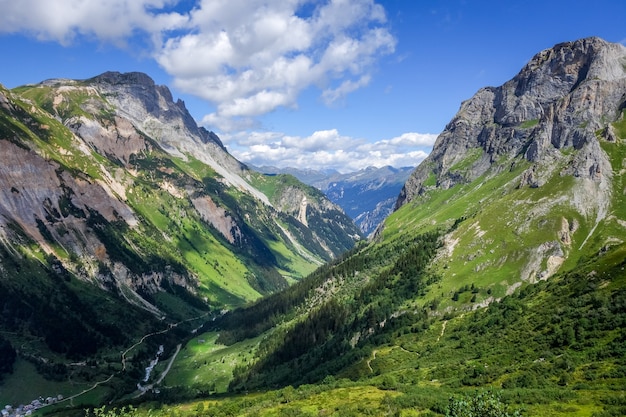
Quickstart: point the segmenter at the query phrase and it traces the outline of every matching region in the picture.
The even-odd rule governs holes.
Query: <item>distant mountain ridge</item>
[[[342,174],[336,171],[305,170],[294,168],[280,168],[263,166],[255,169],[270,174],[280,173],[293,175],[301,181],[320,189],[332,202],[341,206],[348,216],[352,218],[366,236],[372,233],[376,228],[393,210],[398,194],[414,169],[413,167],[406,167],[396,168],[388,166],[378,168],[370,167],[350,173]]]

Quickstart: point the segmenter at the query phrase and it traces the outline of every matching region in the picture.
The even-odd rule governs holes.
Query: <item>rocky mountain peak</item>
[[[570,42],[560,43],[552,48],[544,50],[535,55],[529,62],[511,82],[515,85],[515,95],[531,97],[541,104],[553,101],[565,96],[586,80],[596,80],[613,81],[624,77],[624,63],[620,58],[625,55],[624,46],[617,44],[612,44],[596,37],[592,37]]]
[[[88,80],[88,83],[108,92],[111,100],[122,97],[126,100],[116,100],[121,104],[125,104],[123,108],[130,115],[138,119],[152,117],[167,124],[173,123],[185,130],[193,137],[199,139],[203,143],[213,142],[223,149],[223,144],[216,134],[198,126],[186,107],[184,102],[179,99],[175,103],[171,92],[167,86],[157,85],[151,77],[144,73],[138,72],[121,73],[113,71],[109,71]]]
[[[155,83],[153,79],[145,73],[137,72],[122,73],[117,71],[108,71],[91,79],[93,81],[99,83],[106,83],[114,85],[117,84],[123,84],[134,85],[132,84],[142,85],[146,87],[154,87]]]
[[[248,183],[244,177],[248,174],[248,168],[229,154],[216,134],[198,125],[181,100],[174,102],[171,92],[168,87],[156,84],[148,75],[136,72],[127,73],[107,72],[98,76],[81,82],[76,88],[93,88],[99,96],[105,99],[106,103],[92,100],[84,105],[95,106],[106,113],[109,109],[113,109],[118,117],[116,124],[122,119],[134,129],[155,140],[160,147],[171,155],[184,159],[191,156],[208,165],[223,177],[224,181],[248,192],[268,205],[268,198]],[[91,130],[98,127],[87,117],[82,117],[75,125],[75,133],[80,136],[91,137]],[[112,125],[109,130],[114,134],[116,130]],[[88,109],[87,113],[93,113],[95,109]],[[117,155],[116,149],[111,150]]]
[[[455,185],[469,182],[489,172],[495,173],[517,156],[521,156],[533,164],[521,181],[522,185],[541,186],[545,179],[564,159],[564,152],[555,152],[569,148],[576,150],[576,156],[562,173],[598,181],[605,180],[599,173],[610,172],[610,165],[600,147],[597,132],[604,129],[610,137],[610,124],[619,119],[626,104],[626,47],[594,37],[559,44],[536,54],[513,79],[499,87],[487,87],[480,90],[470,99],[462,103],[461,108],[439,136],[429,157],[415,170],[403,189],[396,205],[399,207],[433,187],[446,189]]]

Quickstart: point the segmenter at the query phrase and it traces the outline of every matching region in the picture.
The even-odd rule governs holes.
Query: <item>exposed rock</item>
[[[558,233],[558,236],[562,244],[569,246],[571,245],[571,237],[570,232],[572,228],[566,218],[562,218],[561,225],[561,229]]]
[[[610,126],[620,115],[626,99],[626,46],[606,42],[598,38],[589,38],[572,42],[562,43],[535,55],[516,77],[499,87],[482,88],[470,99],[462,103],[459,111],[438,138],[430,155],[414,172],[405,185],[395,206],[402,206],[427,190],[425,183],[432,173],[436,176],[437,187],[444,189],[471,181],[502,164],[502,158],[509,159],[522,155],[535,165],[525,173],[520,182],[522,186],[540,187],[544,181],[537,174],[546,167],[563,158],[558,150],[571,149],[578,151],[565,174],[600,182],[607,182],[603,174],[611,171],[610,165],[598,142],[596,131],[606,129],[606,140],[615,141],[615,134]],[[472,160],[467,159],[475,149],[482,149],[482,155]],[[462,170],[455,169],[455,165],[468,160],[469,167]]]
[[[602,142],[620,143],[621,122],[626,106],[626,47],[594,38],[559,44],[535,55],[513,79],[498,87],[483,88],[462,104],[458,112],[437,139],[432,152],[416,169],[406,183],[396,203],[396,210],[408,205],[407,212],[419,212],[422,203],[429,204],[443,194],[454,207],[448,211],[435,209],[431,222],[457,226],[458,221],[473,218],[474,222],[463,222],[447,237],[447,242],[468,242],[453,253],[442,248],[437,265],[451,268],[471,263],[473,272],[496,275],[505,262],[510,269],[507,285],[546,279],[558,272],[572,255],[575,259],[601,252],[603,247],[619,239],[610,216],[621,209],[614,195],[625,171],[615,167],[616,147]],[[486,232],[485,239],[503,243],[480,253],[472,224],[478,221]],[[458,193],[438,193],[454,186]]]
[[[231,185],[245,190],[266,204],[270,204],[266,196],[246,181],[247,167],[229,154],[216,134],[198,126],[191,115],[187,110],[183,101],[174,102],[170,90],[165,86],[156,85],[150,77],[142,73],[130,73],[109,72],[85,81],[102,95],[118,114],[129,120],[136,130],[155,140],[161,148],[173,155],[186,160],[189,155],[210,166]]]
[[[37,237],[38,242],[46,242],[38,227],[38,222],[48,223],[62,220],[82,224],[82,219],[70,214],[64,214],[65,210],[60,207],[60,202],[69,199],[75,210],[85,213],[90,209],[98,211],[109,221],[123,220],[130,226],[136,225],[136,219],[129,207],[123,204],[104,189],[102,185],[78,178],[75,178],[63,171],[59,171],[59,165],[45,159],[33,152],[25,150],[14,144],[5,140],[0,140],[0,153],[3,157],[0,166],[0,223],[6,224],[11,221],[16,221],[29,235]]]
[[[235,220],[228,214],[224,208],[218,207],[212,199],[208,196],[205,196],[192,199],[192,203],[203,219],[209,223],[214,227],[232,244],[233,244],[241,240],[242,236],[241,232]]]

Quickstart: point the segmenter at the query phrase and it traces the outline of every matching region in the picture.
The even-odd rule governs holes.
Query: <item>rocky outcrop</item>
[[[318,190],[312,187],[300,185],[287,185],[276,191],[271,203],[282,212],[291,215],[303,226],[309,229],[311,240],[327,254],[326,259],[331,260],[338,248],[345,246],[347,236],[355,242],[363,237],[360,231],[337,204],[333,203]],[[289,176],[282,175],[286,178],[293,178]]]
[[[623,227],[611,215],[622,210],[621,184],[623,180],[622,157],[617,150],[625,138],[622,127],[626,109],[626,47],[596,38],[589,38],[560,44],[539,53],[511,80],[499,87],[483,88],[462,104],[458,112],[439,136],[430,155],[418,166],[406,183],[396,203],[396,209],[415,215],[415,228],[449,227],[446,242],[456,242],[440,254],[439,266],[453,279],[474,279],[471,275],[461,276],[459,269],[498,278],[513,290],[523,283],[546,279],[583,258],[595,255],[605,247],[623,242]],[[473,225],[480,224],[482,232],[476,235]],[[379,227],[376,236],[383,236]]]
[[[542,178],[562,155],[558,150],[571,149],[576,151],[576,157],[562,174],[597,181],[606,181],[605,175],[611,171],[610,164],[600,146],[596,132],[606,128],[606,140],[616,140],[610,124],[620,117],[626,103],[626,48],[619,44],[612,44],[598,38],[588,38],[572,42],[562,43],[539,53],[511,80],[499,87],[484,87],[470,99],[462,103],[461,108],[438,138],[430,155],[414,172],[405,185],[396,204],[397,208],[409,202],[432,187],[446,189],[460,183],[467,183],[486,173],[504,169],[507,162],[520,155],[533,164],[523,177],[520,186],[540,187],[546,178]]]
[[[226,151],[218,136],[197,125],[195,121],[186,108],[182,99],[174,102],[171,92],[166,86],[158,85],[146,74],[137,72],[124,73],[114,72],[107,72],[86,81],[106,95],[109,102],[134,120],[144,120],[147,125],[154,118],[162,123],[162,129],[167,125],[167,130],[161,133],[168,133],[177,132],[174,137],[185,135],[190,138],[198,139],[203,143],[213,143]],[[173,141],[170,136],[155,136],[155,138],[167,141]]]
[[[215,202],[207,196],[193,198],[192,201],[193,205],[203,219],[217,229],[229,243],[234,244],[241,241],[242,237],[242,233],[237,223],[227,212],[224,208],[217,206]]]

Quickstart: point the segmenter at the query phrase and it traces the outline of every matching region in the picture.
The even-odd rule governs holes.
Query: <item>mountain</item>
[[[363,235],[345,213],[316,189],[285,175],[267,176],[249,169],[230,155],[216,135],[197,125],[181,100],[175,102],[167,87],[157,85],[146,74],[109,72],[87,80],[54,79],[10,90],[0,87],[0,309],[0,346],[14,346],[20,369],[37,367],[38,373],[76,381],[119,365],[118,351],[143,335],[171,327],[162,338],[180,339],[185,332],[217,312],[247,303],[267,294],[283,289],[354,246]],[[69,366],[69,362],[92,360],[98,356],[97,372]],[[11,369],[16,355],[11,354],[4,369]],[[141,369],[139,354],[132,366]]]
[[[170,390],[179,381],[196,381],[198,391],[238,394],[197,401],[196,411],[209,403],[213,414],[268,415],[471,415],[467,408],[492,409],[488,415],[625,415],[623,387],[626,382],[626,241],[626,183],[626,48],[594,37],[556,45],[535,55],[516,77],[502,86],[483,88],[463,104],[436,142],[430,156],[416,168],[400,194],[395,209],[369,242],[361,244],[292,286],[245,308],[230,311],[209,324],[184,349],[164,381]],[[195,397],[194,393],[178,386],[181,391],[162,391]],[[184,414],[193,404],[174,408]]]
[[[625,103],[624,46],[605,42],[596,37],[558,45],[539,53],[511,80],[500,87],[482,89],[462,104],[459,111],[438,138],[432,152],[408,180],[398,200],[397,207],[410,206],[397,212],[397,218],[409,215],[415,223],[451,224],[459,219],[467,219],[447,240],[448,256],[441,262],[458,276],[471,276],[474,272],[492,276],[492,284],[512,288],[522,283],[546,279],[558,271],[572,269],[581,258],[621,244],[624,231],[622,209],[624,203],[621,182],[621,147],[618,139],[622,134]],[[393,234],[395,221],[391,221],[383,233]]]
[[[302,170],[295,168],[283,168],[264,167],[256,168],[261,172],[271,174],[281,173],[293,175],[301,181],[319,189],[334,203],[340,206],[355,222],[366,236],[372,233],[376,228],[393,210],[399,193],[414,168],[410,167],[396,168],[389,166],[379,168],[371,167],[351,173],[342,174],[335,171]]]
[[[292,175],[304,183],[315,187],[319,189],[323,189],[329,180],[329,178],[342,175],[339,172],[333,169],[320,170],[310,169],[303,169],[292,167],[279,168],[274,166],[266,166],[256,167],[255,165],[254,169],[265,174],[287,174]]]

